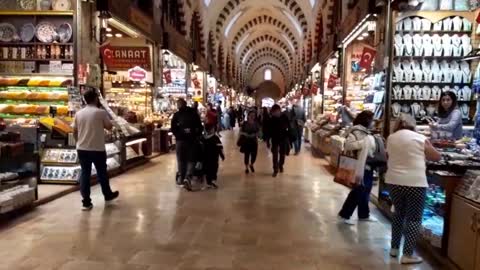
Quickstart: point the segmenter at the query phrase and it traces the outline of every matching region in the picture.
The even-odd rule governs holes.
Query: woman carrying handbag
[[[347,133],[344,149],[345,151],[353,153],[356,159],[355,172],[355,183],[344,203],[339,215],[340,220],[346,224],[351,225],[356,224],[349,219],[353,214],[356,208],[358,207],[358,215],[359,221],[375,221],[371,216],[370,218],[369,202],[369,198],[373,183],[374,171],[372,167],[367,164],[367,159],[374,156],[376,149],[375,139],[370,131],[373,123],[373,113],[370,111],[362,111],[355,119],[353,123],[354,125]]]

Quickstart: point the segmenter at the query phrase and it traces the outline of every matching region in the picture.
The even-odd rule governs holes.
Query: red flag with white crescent
[[[376,54],[376,50],[365,47],[364,47],[361,59],[359,65],[361,68],[370,69],[373,61],[375,58]]]

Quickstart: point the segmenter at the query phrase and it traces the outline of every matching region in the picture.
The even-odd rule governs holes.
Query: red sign
[[[133,68],[128,70],[129,79],[135,81],[143,81],[146,79],[147,75],[147,74],[146,70],[145,70],[140,67],[135,67]]]
[[[104,63],[107,65],[109,70],[128,70],[132,68],[137,66],[149,71],[151,70],[150,51],[150,47],[135,47],[113,46],[107,45],[100,48]]]
[[[361,59],[359,65],[361,65],[359,66],[368,70],[371,68],[372,64],[373,61],[376,55],[376,50],[365,47],[364,47]]]

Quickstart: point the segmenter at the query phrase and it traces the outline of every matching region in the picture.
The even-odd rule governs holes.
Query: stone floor
[[[388,223],[378,213],[374,213],[382,222],[359,224],[351,227],[337,223],[336,214],[347,193],[347,189],[333,183],[332,178],[324,168],[325,161],[311,157],[307,150],[301,155],[287,158],[286,173],[276,179],[272,179],[268,151],[264,146],[260,147],[256,174],[247,176],[243,173],[242,158],[234,146],[235,133],[225,132],[223,138],[227,151],[227,160],[221,165],[220,180],[220,189],[188,193],[176,187],[173,183],[175,168],[174,155],[163,156],[146,165],[115,178],[112,185],[121,192],[121,198],[113,204],[104,206],[98,186],[93,189],[95,208],[90,212],[80,212],[80,196],[77,192],[40,207],[0,227],[0,270],[28,269],[41,270],[49,269],[72,270],[155,270],[159,269],[178,270],[188,269],[193,270],[246,270],[278,270],[417,269],[441,269],[428,263],[412,267],[403,267],[395,260],[389,258],[387,250],[390,236]]]

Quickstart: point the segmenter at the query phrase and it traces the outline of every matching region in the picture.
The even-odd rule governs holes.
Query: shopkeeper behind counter
[[[439,137],[445,137],[451,139],[457,140],[463,138],[463,131],[462,114],[457,105],[457,98],[456,94],[450,91],[446,91],[441,94],[438,110],[439,119],[438,122],[430,124],[432,132],[444,133],[446,134]]]

